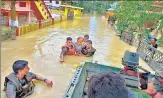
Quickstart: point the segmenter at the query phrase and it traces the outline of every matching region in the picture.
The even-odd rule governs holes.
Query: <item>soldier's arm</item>
[[[47,79],[41,76],[37,75],[36,74],[36,79],[41,81],[45,82]]]
[[[53,82],[39,75],[37,75],[33,73],[29,72],[31,75],[33,80],[34,79],[39,80],[45,82],[48,86],[52,87],[53,86]]]
[[[9,81],[7,84],[6,93],[7,98],[16,98],[16,87],[13,83]]]
[[[42,78],[44,77],[38,75],[31,72],[29,72],[29,73],[33,80],[34,79],[39,80],[44,82],[46,78]]]
[[[63,62],[64,62],[64,55],[66,54],[67,50],[67,48],[63,48],[60,55],[60,61]]]

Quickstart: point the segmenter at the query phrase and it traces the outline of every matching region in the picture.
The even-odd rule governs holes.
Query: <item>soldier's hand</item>
[[[52,87],[53,86],[53,82],[49,80],[47,80],[44,82],[48,85],[46,86]]]
[[[60,63],[66,62],[64,60],[60,60]]]

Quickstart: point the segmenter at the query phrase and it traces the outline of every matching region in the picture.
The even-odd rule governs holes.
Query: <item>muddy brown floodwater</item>
[[[102,64],[106,64],[112,66],[123,67],[121,64],[121,60],[126,50],[132,51],[136,51],[136,48],[129,45],[120,40],[119,37],[115,36],[115,33],[111,27],[107,23],[104,19],[100,17],[91,16],[87,17],[85,16],[81,18],[71,21],[67,21],[60,23],[41,29],[37,30],[21,36],[16,38],[18,40],[7,40],[2,42],[1,49],[1,62],[2,60],[1,67],[1,98],[6,98],[5,94],[2,90],[3,88],[3,84],[5,76],[12,72],[12,65],[15,60],[21,59],[29,61],[30,71],[45,77],[55,82],[53,88],[48,88],[43,82],[35,81],[36,87],[34,93],[27,98],[62,98],[63,95],[76,69],[77,65],[79,65],[81,61],[97,61]],[[97,51],[93,57],[88,57],[68,56],[65,58],[66,62],[61,65],[59,61],[59,56],[61,51],[61,47],[66,42],[66,37],[71,36],[75,41],[78,36],[82,36],[88,34],[93,42],[93,46],[95,47]],[[140,65],[151,71],[152,71],[144,61],[140,59]]]

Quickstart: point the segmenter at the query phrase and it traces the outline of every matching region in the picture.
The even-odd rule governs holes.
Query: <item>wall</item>
[[[16,5],[14,6],[16,6],[16,10],[22,11],[26,10],[30,10],[30,1],[22,1],[24,2],[26,2],[26,7],[21,7],[19,6],[19,2],[21,2],[21,1],[16,1]],[[5,4],[4,9],[9,9],[10,11],[11,7],[11,1],[5,1]]]
[[[22,1],[26,3],[26,7],[20,7],[20,2],[23,2],[21,1],[17,1],[16,6],[16,10],[25,11],[26,10],[30,10],[30,1]]]

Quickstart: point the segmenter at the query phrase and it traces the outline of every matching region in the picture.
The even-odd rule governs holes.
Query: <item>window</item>
[[[26,7],[26,2],[19,2],[19,6],[22,7]]]

